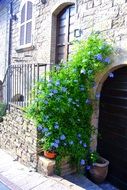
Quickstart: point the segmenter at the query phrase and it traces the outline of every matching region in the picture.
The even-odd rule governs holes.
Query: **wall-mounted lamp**
[[[77,37],[81,37],[82,33],[82,30],[80,29],[75,29],[74,32],[74,37],[79,38]]]
[[[16,14],[11,14],[10,17],[10,19],[16,21],[18,19]]]
[[[42,4],[46,4],[47,2],[47,0],[41,0]]]

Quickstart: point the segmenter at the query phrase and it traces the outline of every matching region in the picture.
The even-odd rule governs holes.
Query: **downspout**
[[[12,3],[11,1],[9,8],[9,24],[8,37],[9,41],[8,39],[8,67],[11,63],[11,51],[12,43],[11,45],[12,39],[12,22],[13,12]]]
[[[8,29],[8,54],[7,69],[7,76],[6,74],[7,80],[6,78],[7,86],[6,84],[7,88],[6,91],[7,89],[7,106],[9,111],[10,111],[9,107],[10,95],[11,94],[10,89],[11,91],[10,86],[10,81],[11,83],[10,78],[10,68],[9,68],[11,64],[11,55],[12,41],[12,21],[13,13],[12,4],[12,0],[9,5],[9,19],[8,19],[9,21],[8,26],[9,24]]]

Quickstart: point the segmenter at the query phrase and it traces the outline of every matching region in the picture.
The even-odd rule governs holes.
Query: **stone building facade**
[[[66,62],[67,54],[71,53],[71,40],[75,39],[77,40],[82,39],[86,39],[92,31],[98,31],[104,36],[111,42],[112,42],[116,50],[117,50],[113,58],[113,63],[100,74],[96,77],[96,86],[95,93],[100,93],[104,82],[108,77],[108,73],[118,69],[127,65],[127,0],[45,0],[12,0],[13,13],[17,19],[12,19],[12,26],[11,30],[12,34],[11,49],[11,58],[10,63],[12,64],[25,63],[23,64],[32,63],[45,63],[50,64],[57,63],[57,60],[62,60]],[[7,62],[5,62],[6,56],[5,50],[7,45],[6,41],[8,36],[3,32],[7,26],[6,15],[7,13],[6,8],[2,9],[2,1],[0,1],[0,42],[4,45],[0,47],[0,57],[3,57],[0,60],[0,72],[3,67],[2,65],[4,64],[4,71]],[[92,122],[95,127],[98,128],[99,106],[99,102],[95,106]],[[97,138],[96,135],[93,139],[92,144],[93,149],[95,149],[97,145]],[[67,33],[69,34],[59,38],[57,37]],[[5,134],[7,129],[4,128]],[[64,28],[64,25],[69,26]],[[66,23],[65,25],[64,20]]]
[[[12,57],[11,62],[14,63],[20,62],[25,63],[44,63],[51,64],[56,62],[56,53],[58,22],[57,22],[59,14],[63,11],[62,10],[69,6],[74,5],[75,7],[73,22],[73,33],[74,39],[86,39],[92,31],[98,31],[110,41],[114,44],[115,48],[117,48],[117,53],[114,57],[114,61],[112,65],[108,67],[105,71],[98,76],[96,80],[97,84],[97,88],[95,89],[95,93],[100,93],[103,83],[106,79],[109,72],[114,70],[122,66],[126,65],[127,61],[126,53],[127,47],[126,43],[127,39],[127,0],[64,0],[47,0],[44,5],[41,0],[33,0],[31,1],[33,5],[32,38],[31,44],[28,45],[30,46],[22,47],[19,45],[20,41],[20,20],[22,7],[26,0],[18,1],[13,0],[13,10],[17,17],[17,21],[13,21],[12,32],[13,39],[12,42]],[[98,124],[98,119],[99,109],[97,104],[93,117],[93,123],[97,128]],[[96,148],[96,144],[94,140],[94,145]]]

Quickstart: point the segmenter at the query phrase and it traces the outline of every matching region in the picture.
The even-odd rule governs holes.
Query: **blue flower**
[[[53,94],[57,94],[58,92],[58,90],[54,89],[55,90],[51,90],[51,91]]]
[[[61,140],[57,139],[56,138],[55,143],[59,144],[61,142],[59,141]]]
[[[54,95],[52,92],[48,95],[51,97]]]
[[[110,72],[108,76],[111,78],[114,78],[114,73]]]
[[[75,143],[72,141],[70,141],[69,144],[72,145]]]
[[[72,98],[68,98],[68,101],[71,102],[72,100]]]
[[[87,165],[86,168],[86,170],[90,170],[91,166]]]
[[[55,82],[57,83],[54,85],[59,86],[60,85],[60,81],[59,80]]]
[[[87,146],[87,144],[85,143],[83,143],[83,147],[86,148]]]
[[[56,70],[60,70],[60,66],[58,64],[56,67]]]
[[[68,145],[66,144],[68,143],[64,143],[64,146]]]
[[[100,98],[100,94],[96,94],[96,96],[95,96],[98,101]]]
[[[65,92],[67,91],[67,88],[66,87],[62,87],[62,91]]]
[[[81,159],[80,164],[81,165],[85,165],[85,160]]]
[[[48,83],[47,86],[50,87],[53,85],[50,83]]]
[[[37,129],[38,131],[42,131],[43,127],[42,125],[38,125]]]
[[[60,140],[65,140],[66,139],[65,135],[61,135],[60,138]]]
[[[104,62],[110,64],[111,63],[111,59],[108,57],[104,59]]]
[[[51,135],[53,133],[49,132],[44,135],[47,137]]]
[[[52,79],[49,79],[48,82],[51,83],[53,82]]]
[[[92,74],[93,70],[88,70],[88,74]]]
[[[47,106],[48,102],[46,99],[44,102]]]
[[[44,134],[46,132],[48,132],[48,128],[44,128],[43,130]]]
[[[80,138],[81,136],[81,134],[76,135]]]
[[[82,140],[80,140],[79,143],[82,144]]]
[[[56,122],[54,126],[55,129],[58,129],[59,127],[58,122]]]
[[[50,116],[44,116],[43,121],[44,119],[44,122],[48,121],[49,117]]]
[[[88,104],[92,103],[91,102],[91,100],[87,99],[86,99],[85,103]]]
[[[52,148],[53,147],[58,148],[59,145],[56,143],[51,143]]]
[[[99,60],[97,61],[102,61],[103,59],[103,58],[101,54],[97,54],[96,56],[95,54],[95,59]]]
[[[80,91],[84,91],[85,89],[86,88],[82,87],[81,86]]]
[[[86,71],[83,69],[81,69],[80,73],[82,74],[86,74]]]
[[[74,83],[77,83],[78,81],[79,80],[74,80]]]

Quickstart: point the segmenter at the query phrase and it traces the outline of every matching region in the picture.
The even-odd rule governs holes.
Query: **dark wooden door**
[[[109,168],[109,172],[108,177],[109,181],[110,181],[117,186],[122,190],[127,190],[127,67],[124,67],[114,71],[114,78],[112,78],[108,77],[108,78],[104,83],[101,93],[100,105],[99,124],[99,129],[98,146],[97,148],[99,153],[103,156],[108,159],[110,163]]]
[[[58,63],[62,61],[66,62],[68,58],[68,57],[72,50],[72,46],[71,42],[73,41],[74,37],[74,27],[75,11],[75,7],[73,4],[72,6],[66,7],[57,17],[57,33],[56,50],[56,62]]]

